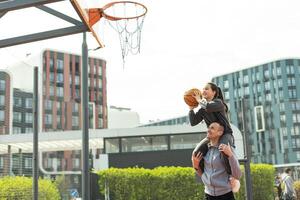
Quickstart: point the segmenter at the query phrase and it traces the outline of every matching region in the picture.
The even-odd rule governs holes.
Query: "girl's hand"
[[[229,157],[231,157],[233,154],[231,147],[228,143],[228,145],[224,144],[220,144],[219,147],[219,151],[223,152],[223,153]]]
[[[195,89],[193,96],[197,101],[198,102],[200,102],[202,97],[202,96],[200,91],[196,91]]]

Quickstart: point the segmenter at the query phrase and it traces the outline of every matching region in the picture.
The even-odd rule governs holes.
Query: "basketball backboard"
[[[100,41],[99,33],[97,33],[97,32],[94,27],[95,27],[95,25],[91,26],[89,22],[89,18],[88,9],[90,9],[88,2],[88,0],[71,0],[71,2],[78,15],[81,19],[82,21],[88,28],[91,32],[94,37],[97,41],[99,45],[99,47],[103,48],[104,46],[101,40]]]

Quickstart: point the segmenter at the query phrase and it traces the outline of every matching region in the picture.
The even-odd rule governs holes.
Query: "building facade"
[[[229,108],[229,115],[231,123],[235,124],[239,129],[244,130],[245,134],[249,134],[250,139],[249,143],[251,151],[251,158],[254,163],[264,163],[279,164],[300,162],[300,59],[282,59],[260,65],[255,66],[231,73],[215,77],[212,81],[216,83],[222,89],[225,100]],[[245,125],[243,129],[243,121]]]
[[[0,73],[0,133],[1,135],[5,134],[9,134],[11,130],[11,122],[12,118],[11,114],[12,96],[11,77],[11,75],[6,71],[1,70]]]
[[[81,56],[70,53],[46,49],[42,51],[40,55],[33,56],[8,68],[10,74],[0,71],[0,127],[0,134],[12,134],[33,133],[33,92],[34,66],[38,66],[38,76],[39,100],[38,104],[39,110],[39,133],[44,132],[57,132],[81,129],[81,74]],[[89,117],[90,129],[105,129],[108,125],[107,119],[106,74],[106,62],[104,59],[88,57],[88,78],[89,100]],[[46,170],[61,171],[73,171],[81,168],[81,163],[80,161],[81,153],[77,150],[64,151],[42,152],[42,164]],[[20,146],[20,151],[18,155],[22,155],[20,160],[14,158],[14,155],[6,155],[0,156],[0,166],[10,166],[6,163],[13,161],[24,168],[30,168],[33,163],[28,163],[27,155],[23,154]],[[24,172],[24,170],[18,171],[10,169],[5,171]],[[9,99],[13,96],[13,100]],[[1,118],[2,113],[4,117]]]

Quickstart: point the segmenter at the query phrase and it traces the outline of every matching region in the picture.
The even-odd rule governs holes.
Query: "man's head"
[[[285,168],[284,171],[286,174],[291,174],[292,170],[289,168]]]
[[[210,124],[208,128],[207,135],[207,137],[211,140],[217,140],[222,136],[224,131],[224,127],[218,123],[216,122],[214,122]]]

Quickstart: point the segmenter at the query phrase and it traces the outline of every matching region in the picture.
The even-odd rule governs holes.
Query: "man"
[[[216,122],[214,122],[209,125],[207,133],[207,137],[210,141],[208,144],[208,150],[207,154],[203,157],[200,151],[197,155],[192,154],[192,162],[193,166],[197,173],[201,178],[205,186],[205,200],[235,200],[232,190],[232,188],[230,178],[236,179],[240,179],[242,173],[240,169],[239,162],[230,145],[222,144],[219,143],[220,138],[223,134],[224,130],[223,126]],[[229,175],[225,168],[225,163],[221,156],[222,151],[228,158],[231,169],[232,175]],[[204,159],[204,171],[201,171],[199,164],[202,159]]]
[[[283,190],[282,197],[283,200],[292,200],[296,199],[296,194],[293,186],[292,171],[290,168],[286,168],[284,171],[284,173],[282,175]]]

